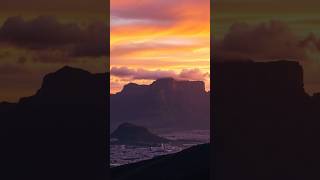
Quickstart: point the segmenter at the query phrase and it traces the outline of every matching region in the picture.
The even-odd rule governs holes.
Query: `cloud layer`
[[[304,37],[300,37],[295,34],[285,22],[279,21],[270,21],[254,25],[251,25],[247,23],[234,23],[222,39],[214,40],[213,53],[213,59],[217,61],[234,60],[248,60],[248,59],[256,61],[269,61],[282,59],[300,61],[310,60],[310,53],[320,53],[320,40],[315,34],[311,33]]]
[[[3,46],[13,46],[13,47],[36,51],[41,51],[56,50],[64,52],[65,55],[72,57],[95,57],[106,56],[108,47],[107,45],[106,28],[106,23],[99,22],[93,23],[85,27],[81,27],[75,23],[62,23],[53,17],[41,16],[34,19],[27,21],[20,17],[9,17],[0,28],[0,44]]]
[[[141,79],[148,80],[156,80],[160,78],[172,77],[173,78],[183,80],[197,80],[206,81],[209,77],[209,73],[204,73],[202,72],[198,69],[184,69],[179,73],[174,72],[176,71],[168,70],[148,70],[140,68],[138,69],[134,69],[126,67],[112,67],[110,71],[110,75],[122,78],[128,78],[134,80],[143,80]]]
[[[262,60],[287,59],[300,60],[304,60],[307,58],[306,45],[301,43],[302,42],[291,30],[285,23],[278,21],[271,21],[267,23],[262,23],[255,25],[250,25],[246,23],[236,23],[232,25],[227,33],[222,40],[217,40],[213,49],[214,58],[217,60],[240,59],[252,59],[257,61]]]

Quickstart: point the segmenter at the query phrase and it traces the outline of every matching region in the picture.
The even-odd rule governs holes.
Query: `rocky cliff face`
[[[119,93],[111,96],[110,108],[111,110],[111,125],[114,129],[118,125],[124,122],[130,122],[142,125],[151,128],[162,128],[183,129],[198,128],[209,129],[210,107],[210,99],[209,94],[205,92],[204,83],[196,81],[179,81],[169,78],[161,79],[154,82],[150,85],[145,85],[129,84],[125,86],[123,90]]]

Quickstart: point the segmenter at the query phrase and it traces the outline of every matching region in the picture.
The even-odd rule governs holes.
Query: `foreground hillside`
[[[210,164],[209,166],[210,158],[210,145],[208,144],[201,145],[195,146],[175,154],[166,155],[157,157],[153,159],[140,162],[133,164],[125,165],[111,169],[111,180],[125,180],[138,179],[142,180],[146,179],[159,180],[167,179],[174,180],[193,180],[198,179],[205,180],[209,180],[210,174]]]

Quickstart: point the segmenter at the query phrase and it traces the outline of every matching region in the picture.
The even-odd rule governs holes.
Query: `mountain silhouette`
[[[152,159],[131,164],[121,166],[117,167],[111,169],[111,180],[129,180],[133,179],[148,180],[146,179],[159,180],[167,179],[174,180],[196,180],[194,179],[209,180],[210,178],[210,160],[209,156],[210,152],[210,144],[204,144],[195,146],[174,154],[165,155],[156,157]]]
[[[116,144],[125,144],[144,145],[154,145],[162,143],[169,142],[169,140],[165,138],[160,137],[150,132],[147,128],[128,123],[123,123],[111,134],[110,138],[114,138],[117,139]]]
[[[106,89],[101,86],[105,83],[106,78],[106,74],[92,74],[86,71],[79,69],[66,66],[57,71],[49,74],[44,77],[42,85],[35,95],[27,98],[21,98],[20,103],[26,103],[51,104],[61,103],[70,104],[97,104],[105,103],[105,95],[103,99],[101,95],[106,94]]]
[[[1,144],[0,155],[3,179],[67,179],[106,179],[106,160],[109,149],[105,147],[109,140],[106,133],[108,114],[121,124],[124,120],[133,123],[150,121],[150,125],[161,127],[160,121],[175,128],[183,126],[190,128],[194,125],[206,128],[209,111],[209,99],[212,98],[213,106],[212,121],[211,125],[214,129],[211,139],[214,144],[214,150],[207,145],[197,146],[178,153],[111,169],[113,179],[159,179],[167,177],[174,180],[185,179],[207,179],[210,167],[214,169],[213,178],[226,180],[241,179],[252,180],[319,179],[320,159],[319,130],[320,126],[319,117],[320,101],[319,94],[309,95],[305,93],[303,86],[303,69],[297,62],[279,61],[266,63],[258,62],[244,62],[212,63],[212,81],[214,85],[211,96],[204,91],[203,83],[199,82],[178,81],[171,79],[161,79],[150,85],[129,84],[119,93],[111,96],[111,113],[108,104],[108,74],[94,74],[78,69],[66,67],[46,76],[40,89],[34,96],[23,98],[16,104],[0,103],[0,140]],[[209,166],[209,156],[213,164]]]
[[[110,101],[111,105],[110,109],[111,129],[112,132],[120,123],[128,122],[140,125],[149,128],[170,128],[174,130],[181,129],[209,129],[210,119],[210,95],[205,90],[204,82],[198,81],[180,81],[169,78],[155,80],[151,85],[140,85],[132,83],[125,85],[122,91],[116,94],[112,95]]]
[[[320,125],[319,121],[320,99],[305,93],[303,81],[303,70],[298,62],[284,61],[279,61],[275,62],[247,62],[213,63],[213,76],[212,80],[214,84],[213,96],[213,120],[212,127],[214,131],[211,138],[214,138],[214,142],[216,150],[212,160],[214,163],[214,179],[219,180],[221,179],[226,180],[239,179],[254,180],[258,179],[267,180],[294,179],[319,179],[320,146],[317,142],[320,135],[319,131]]]
[[[106,179],[106,159],[109,150],[105,147],[108,141],[106,137],[107,122],[109,111],[107,102],[108,74],[93,74],[80,69],[69,67],[64,67],[56,72],[45,75],[41,88],[33,96],[22,98],[17,104],[1,103],[0,108],[1,121],[0,128],[0,136],[1,148],[0,153],[1,163],[5,168],[0,176],[4,176],[4,179],[45,179],[49,180],[64,179]]]

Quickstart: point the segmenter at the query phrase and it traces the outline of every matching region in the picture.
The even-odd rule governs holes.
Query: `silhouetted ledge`
[[[169,127],[173,129],[208,129],[209,127],[210,102],[209,93],[206,92],[204,82],[198,81],[181,81],[170,78],[163,78],[155,81],[149,85],[140,85],[132,83],[125,85],[122,91],[111,96],[111,126],[112,130],[122,123],[128,122],[144,126],[148,128],[167,128]]]
[[[167,155],[155,157],[154,159],[143,161],[136,163],[125,165],[113,168],[111,168],[111,180],[130,180],[134,179],[145,180],[161,180],[165,179],[172,180],[210,180],[210,167],[209,163],[210,159],[210,144],[204,144],[189,148],[178,153]]]
[[[116,144],[124,144],[143,145],[150,145],[164,143],[169,141],[168,139],[160,137],[150,132],[147,128],[128,123],[123,123],[112,133],[110,137],[113,138],[117,139]]]

